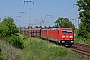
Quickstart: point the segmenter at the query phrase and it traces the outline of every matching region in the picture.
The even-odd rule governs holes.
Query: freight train
[[[19,31],[23,34],[28,35],[32,37],[36,37],[44,39],[51,41],[53,41],[57,43],[57,44],[66,45],[70,45],[70,47],[73,43],[74,45],[74,32],[72,28],[48,28],[44,29],[36,28],[33,28],[29,29],[22,29]]]

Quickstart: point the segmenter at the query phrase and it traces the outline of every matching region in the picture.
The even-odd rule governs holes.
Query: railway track
[[[69,49],[73,51],[77,54],[84,58],[86,60],[90,60],[90,45],[81,44],[77,43],[76,43],[72,45]]]

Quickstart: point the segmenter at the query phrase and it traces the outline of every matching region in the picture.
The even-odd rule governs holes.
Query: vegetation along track
[[[90,45],[81,44],[77,43],[73,44],[70,48],[70,50],[74,51],[75,53],[81,56],[87,60],[90,60]]]

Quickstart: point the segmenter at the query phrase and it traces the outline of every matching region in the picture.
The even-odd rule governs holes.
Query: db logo
[[[68,36],[65,37],[68,38]]]

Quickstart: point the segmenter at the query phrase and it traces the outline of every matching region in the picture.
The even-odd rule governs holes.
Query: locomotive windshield
[[[64,34],[68,34],[67,33],[69,34],[72,33],[72,30],[62,30],[63,35]]]

